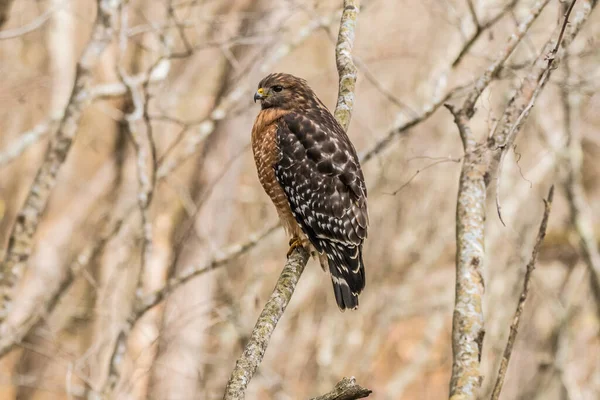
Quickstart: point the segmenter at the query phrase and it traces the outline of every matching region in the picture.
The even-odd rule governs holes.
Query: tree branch
[[[32,21],[18,28],[7,30],[0,31],[0,40],[4,40],[11,39],[24,35],[33,31],[41,27],[51,18],[53,13],[59,8],[55,6],[56,7],[51,7],[39,16]],[[7,7],[1,3],[9,3],[13,0],[0,0],[0,28],[2,25],[2,8]]]
[[[476,81],[474,90],[468,95],[464,102],[462,107],[470,119],[475,113],[475,105],[480,96],[487,87],[502,68],[506,61],[521,41],[541,12],[549,3],[549,0],[538,1],[523,22],[518,26],[517,31],[512,34],[504,48],[499,53],[494,63],[488,67],[483,75]]]
[[[227,384],[225,391],[224,400],[231,400],[244,399],[247,386],[261,362],[275,328],[286,308],[309,258],[309,252],[301,247],[297,247],[288,259],[271,296],[262,311],[253,330],[250,338],[241,357],[237,361],[235,367]]]
[[[349,378],[345,377],[339,382],[338,382],[333,390],[323,395],[309,399],[312,400],[353,400],[368,397],[373,391],[364,388],[357,384],[354,377]]]
[[[452,335],[453,362],[450,389],[451,399],[474,398],[481,384],[481,379],[479,371],[484,334],[483,300],[484,288],[484,264],[485,254],[484,250],[486,203],[486,181],[487,163],[484,147],[476,143],[468,123],[468,118],[464,109],[458,111],[449,105],[447,107],[454,117],[459,130],[465,152],[459,185],[456,214],[456,288]]]
[[[336,62],[339,78],[339,85],[338,98],[334,114],[335,118],[346,131],[348,130],[354,105],[354,93],[357,76],[357,69],[352,59],[352,49],[354,44],[355,30],[357,18],[359,11],[359,5],[357,0],[344,0],[343,9],[338,36],[336,47]]]
[[[53,126],[55,126],[58,121],[50,119],[40,123],[30,130],[20,134],[17,140],[7,146],[5,150],[0,153],[0,168],[8,164],[18,157],[33,144],[46,135],[49,131],[53,131]]]
[[[473,22],[475,25],[475,32],[467,42],[463,46],[461,50],[453,62],[452,67],[457,66],[475,43],[488,28],[492,26],[508,13],[515,9],[518,0],[512,0],[495,16],[486,22],[482,24],[479,22],[473,5],[472,0],[468,0],[469,11],[472,17]]]
[[[532,275],[540,248],[546,233],[547,225],[552,204],[554,191],[554,186],[552,186],[549,191],[547,200],[544,199],[545,207],[543,216],[530,260],[527,265],[522,289],[514,316],[510,328],[510,333],[507,342],[500,365],[496,382],[492,393],[491,400],[498,400],[500,396],[501,391],[516,338],[524,307],[529,291]]]

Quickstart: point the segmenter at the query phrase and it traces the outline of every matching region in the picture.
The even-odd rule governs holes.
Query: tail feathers
[[[365,287],[365,273],[362,255],[362,245],[348,245],[337,242],[328,242],[324,244],[324,250],[327,255],[330,272],[336,300],[339,307],[343,312],[346,309],[357,309],[359,304],[358,300],[358,296]]]

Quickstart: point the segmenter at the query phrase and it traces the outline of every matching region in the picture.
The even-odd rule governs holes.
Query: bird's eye
[[[272,87],[273,91],[277,92],[281,92],[283,89],[284,88],[280,85],[276,85]]]

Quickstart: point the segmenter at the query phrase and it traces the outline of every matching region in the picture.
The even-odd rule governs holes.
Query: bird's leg
[[[304,245],[303,241],[297,236],[294,236],[290,239],[289,244],[290,247],[287,253],[287,257],[289,258],[290,256],[297,247],[303,247]]]

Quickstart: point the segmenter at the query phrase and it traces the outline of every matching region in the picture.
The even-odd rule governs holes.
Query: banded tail
[[[357,309],[359,305],[358,297],[364,288],[366,282],[362,251],[362,243],[358,245],[349,245],[344,243],[329,241],[322,241],[321,243],[327,258],[335,296],[338,306],[343,311],[346,309]]]

